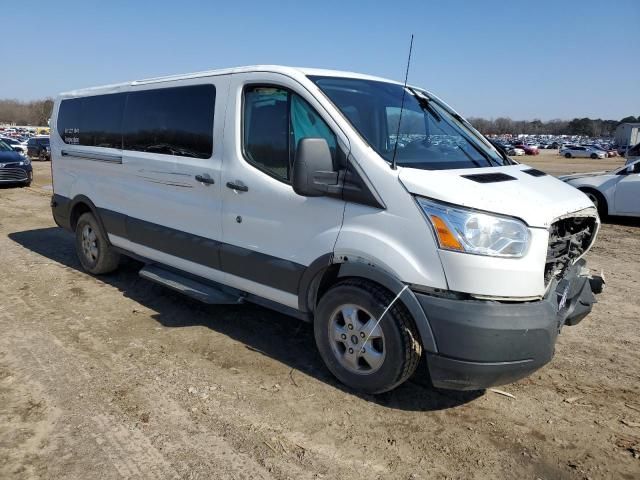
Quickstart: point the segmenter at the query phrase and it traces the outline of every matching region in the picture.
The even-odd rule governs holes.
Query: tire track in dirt
[[[81,365],[93,363],[102,377],[114,376],[123,383],[128,383],[119,370],[109,371],[122,365],[103,360],[103,355],[91,356],[82,351],[72,350],[66,346],[52,333],[44,334],[45,324],[40,332],[5,336],[0,344],[3,351],[9,351],[9,345],[16,354],[10,360],[16,373],[24,384],[29,385],[42,381],[44,389],[55,394],[61,394],[59,385],[64,385],[66,392],[82,392],[82,404],[93,400],[86,387],[94,387],[94,375]],[[138,430],[125,428],[112,416],[100,414],[91,417],[96,427],[91,429],[101,441],[97,445],[109,444],[109,449],[101,448],[102,452],[121,475],[134,478],[176,478],[180,476],[170,463],[149,441],[145,435]],[[225,454],[225,464],[220,466],[219,478],[241,478],[247,474],[252,478],[272,478],[262,468],[243,455],[239,455],[221,439],[209,433],[207,438],[214,451]],[[2,292],[11,305],[17,306],[31,318],[45,318],[48,305],[39,301],[35,305],[8,292]],[[83,326],[78,320],[81,316],[75,308],[71,310],[72,315],[54,320],[67,321],[66,330],[76,330]],[[10,309],[0,315],[0,325],[15,319]],[[67,407],[76,402],[66,397]],[[139,374],[139,368],[133,368],[134,372]],[[97,397],[92,404],[101,402]],[[58,365],[66,365],[61,370]]]

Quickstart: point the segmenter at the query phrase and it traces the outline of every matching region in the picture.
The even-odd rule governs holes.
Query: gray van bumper
[[[512,382],[528,375],[550,361],[553,356],[557,337],[563,325],[575,325],[587,315],[596,301],[594,293],[601,293],[603,283],[601,278],[579,275],[586,263],[582,260],[574,265],[563,280],[553,286],[545,298],[539,301],[516,303],[442,298],[415,292],[416,296],[425,312],[434,335],[438,353],[427,353],[427,363],[433,385],[440,388],[463,390],[480,389]],[[566,291],[565,302],[561,299]]]

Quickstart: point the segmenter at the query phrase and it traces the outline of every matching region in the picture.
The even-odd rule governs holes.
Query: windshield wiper
[[[418,103],[421,108],[429,113],[439,122],[443,119],[438,112],[430,105],[430,99],[420,92],[417,91],[410,87],[406,87],[413,95],[416,99]]]
[[[419,106],[430,114],[439,122],[442,120],[442,116],[431,106],[431,99],[424,94],[410,87],[406,87],[414,96],[418,102]],[[495,165],[496,166],[500,166],[500,164],[491,159],[491,157],[473,142],[469,142],[479,154],[484,157],[489,166]],[[466,121],[461,116],[456,113],[450,113],[457,121],[468,129],[475,136],[474,132],[466,126]],[[482,167],[479,162],[471,157],[462,147],[458,146],[469,159],[477,166]]]

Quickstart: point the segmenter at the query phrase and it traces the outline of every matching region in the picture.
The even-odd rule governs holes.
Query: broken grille
[[[549,230],[549,241],[545,269],[545,286],[554,278],[562,278],[566,273],[569,267],[588,249],[592,242],[597,228],[597,221],[595,217],[583,216],[565,218],[557,221],[552,224]]]

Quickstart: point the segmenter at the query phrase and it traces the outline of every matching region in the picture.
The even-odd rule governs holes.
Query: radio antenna
[[[407,84],[409,70],[411,59],[412,50],[414,35],[412,34],[411,36],[409,52],[406,70],[403,90],[400,110],[397,130],[393,153],[391,169],[396,170],[396,157],[399,139],[400,130],[405,99]]]

